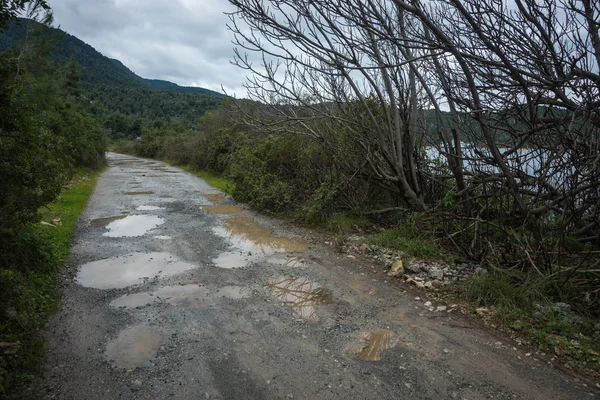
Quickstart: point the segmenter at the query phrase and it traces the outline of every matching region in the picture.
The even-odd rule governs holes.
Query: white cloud
[[[246,97],[246,91],[241,86],[245,79],[245,72],[229,63],[233,55],[232,34],[225,28],[229,18],[223,13],[232,11],[232,6],[225,0],[53,0],[50,4],[53,9],[56,23],[62,29],[86,42],[106,56],[117,59],[143,78],[168,80],[184,86],[200,86],[218,91],[224,86],[228,93],[235,93],[239,97]]]

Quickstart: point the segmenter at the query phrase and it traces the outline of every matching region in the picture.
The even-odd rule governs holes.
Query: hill
[[[208,89],[196,87],[183,87],[169,81],[141,78],[119,61],[105,56],[89,45],[76,37],[56,28],[49,28],[35,22],[20,19],[16,22],[8,22],[4,32],[0,32],[0,51],[6,51],[12,48],[25,38],[40,37],[55,46],[53,53],[54,61],[59,65],[65,65],[72,56],[81,68],[81,81],[85,96],[90,100],[85,104],[91,112],[98,116],[114,137],[133,137],[138,135],[143,127],[160,127],[191,128],[196,126],[198,119],[207,111],[215,110],[227,96]]]

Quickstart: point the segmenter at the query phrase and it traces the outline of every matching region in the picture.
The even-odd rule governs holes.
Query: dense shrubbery
[[[57,298],[53,280],[68,254],[69,236],[73,232],[77,213],[65,213],[64,227],[48,227],[39,224],[42,209],[56,199],[72,178],[76,168],[98,168],[104,164],[105,134],[94,117],[83,109],[80,103],[79,76],[77,65],[72,61],[63,67],[56,67],[50,58],[52,43],[30,31],[28,41],[0,54],[0,195],[0,213],[2,220],[0,227],[0,342],[20,342],[20,349],[16,357],[0,355],[0,397],[31,378],[43,354],[42,328],[46,318],[55,307]],[[68,206],[81,212],[86,200],[82,198]],[[88,183],[87,196],[92,192]]]

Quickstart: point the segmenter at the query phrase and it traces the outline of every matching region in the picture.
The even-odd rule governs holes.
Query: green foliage
[[[353,231],[357,230],[361,230],[367,228],[372,225],[371,221],[366,217],[362,215],[349,214],[343,213],[336,213],[329,217],[328,217],[325,223],[325,226],[328,230],[337,234],[347,234]]]
[[[138,76],[118,61],[104,56],[88,45],[77,38],[58,29],[51,28],[22,19],[8,23],[6,32],[0,34],[0,51],[11,49],[26,36],[26,29],[37,29],[44,38],[51,38],[57,43],[50,54],[58,65],[66,64],[63,74],[65,78],[64,90],[77,97],[80,93],[85,98],[84,107],[99,119],[104,127],[108,129],[110,137],[116,139],[125,138],[132,139],[140,136],[143,130],[180,127],[187,129],[197,127],[199,118],[206,112],[217,109],[226,96],[207,89],[191,87],[182,87],[166,81],[144,79]],[[81,77],[81,84],[75,86],[78,77]]]
[[[415,257],[422,259],[440,259],[442,256],[437,241],[419,229],[418,225],[420,221],[420,214],[416,213],[410,213],[399,217],[396,228],[388,229],[370,238],[371,243],[390,248],[400,250],[409,255]]]
[[[56,308],[57,298],[53,280],[68,255],[70,236],[75,228],[75,222],[92,190],[91,182],[78,182],[63,198],[66,203],[51,205],[49,210],[62,210],[54,215],[64,221],[59,226],[39,224],[41,210],[54,200],[69,181],[77,167],[98,167],[104,164],[105,139],[103,131],[94,117],[84,110],[80,102],[76,69],[74,63],[62,69],[55,66],[50,57],[54,42],[34,28],[42,25],[32,23],[28,40],[5,52],[0,52],[0,112],[2,123],[0,130],[0,210],[4,220],[0,228],[0,341],[21,342],[21,348],[15,356],[0,357],[0,396],[17,388],[31,379],[43,356],[44,346],[41,330],[47,317]]]
[[[226,193],[231,194],[235,191],[235,184],[228,179],[220,176],[215,175],[207,171],[199,171],[195,169],[190,167],[183,168],[184,169],[198,176],[204,180],[209,184],[214,187]]]
[[[42,211],[42,218],[48,224],[28,223],[11,237],[11,242],[0,253],[0,305],[0,342],[21,342],[20,351],[13,358],[0,356],[0,396],[12,394],[16,399],[19,387],[31,380],[37,372],[45,352],[42,329],[47,318],[57,308],[58,296],[55,286],[55,278],[69,254],[71,237],[75,230],[77,220],[85,208],[88,198],[92,194],[97,173],[92,173],[81,170],[69,188],[63,191],[61,196]],[[58,217],[62,223],[54,225],[49,222]]]

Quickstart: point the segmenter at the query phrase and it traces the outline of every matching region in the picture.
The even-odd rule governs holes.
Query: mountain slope
[[[217,109],[226,96],[208,89],[195,87],[183,87],[169,81],[142,78],[117,60],[106,57],[89,45],[74,36],[55,28],[50,28],[21,18],[18,22],[8,22],[5,32],[0,32],[0,51],[6,51],[15,47],[27,37],[27,40],[41,39],[55,46],[53,55],[56,65],[64,66],[72,56],[81,68],[81,83],[87,100],[85,105],[92,113],[96,114],[109,130],[112,137],[134,137],[140,134],[142,129],[172,127],[179,129],[195,127],[199,118],[206,112]]]
[[[16,22],[8,22],[6,32],[0,33],[0,51],[8,50],[26,35],[29,22],[29,29],[39,29],[44,30],[44,35],[52,38],[57,41],[54,53],[55,62],[63,64],[73,55],[82,68],[84,84],[121,84],[132,85],[137,83],[150,88],[176,92],[195,93],[222,97],[226,97],[222,94],[208,89],[197,87],[184,87],[168,81],[143,78],[137,75],[118,60],[109,58],[103,55],[91,46],[76,37],[56,28],[48,28],[34,22],[20,19]]]

